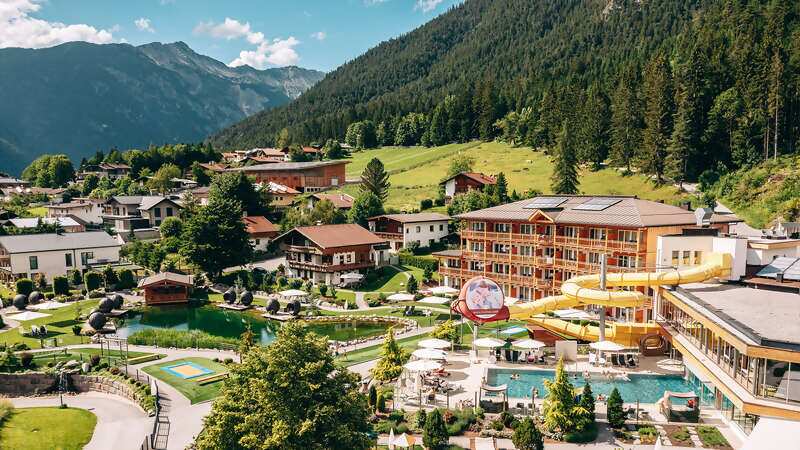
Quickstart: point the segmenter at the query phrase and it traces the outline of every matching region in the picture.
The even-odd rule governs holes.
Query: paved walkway
[[[91,440],[84,450],[106,450],[110,449],[123,450],[129,449],[134,450],[139,448],[145,437],[152,429],[153,420],[137,406],[118,396],[94,392],[64,396],[65,403],[70,407],[88,410],[97,415],[97,424]],[[60,402],[58,396],[46,397],[22,397],[10,399],[17,408],[32,407],[59,406]]]

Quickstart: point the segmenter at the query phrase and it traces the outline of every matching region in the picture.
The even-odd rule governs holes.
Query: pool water
[[[665,391],[682,392],[696,391],[694,386],[686,381],[682,376],[672,375],[662,375],[628,374],[630,381],[622,380],[609,380],[600,374],[594,374],[589,382],[594,395],[602,394],[607,398],[615,386],[618,390],[624,402],[629,403],[654,403],[660,399]],[[544,380],[553,380],[555,371],[551,370],[537,370],[500,368],[502,369],[488,369],[487,380],[488,385],[498,386],[507,383],[509,397],[522,398],[530,398],[532,389],[538,389],[538,398],[544,398],[547,394],[547,390],[544,385]],[[582,388],[586,382],[582,374],[570,373],[570,380],[576,388]],[[519,379],[510,379],[514,373],[519,374]],[[674,403],[679,399],[672,399]]]
[[[242,312],[226,310],[212,305],[197,306],[193,305],[173,305],[171,306],[147,307],[140,311],[129,313],[127,318],[118,326],[117,335],[121,337],[127,337],[137,331],[150,328],[185,330],[200,330],[216,336],[231,338],[238,338],[246,329],[248,324],[261,345],[272,343],[281,325],[279,322],[264,319],[251,312]],[[343,341],[359,338],[375,336],[384,333],[390,325],[386,323],[349,321],[343,322],[309,323],[309,329],[330,339]]]

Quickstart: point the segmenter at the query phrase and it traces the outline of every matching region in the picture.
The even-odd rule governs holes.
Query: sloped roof
[[[339,165],[348,164],[350,161],[340,160],[331,160],[327,161],[297,162],[268,163],[236,168],[230,168],[226,171],[244,171],[248,172],[253,171],[274,171],[297,170],[311,169],[316,168],[334,165]]]
[[[243,218],[248,234],[276,233],[280,231],[278,226],[277,226],[263,216],[247,216]]]
[[[353,206],[354,198],[347,194],[342,193],[334,194],[320,193],[316,193],[311,196],[321,201],[324,200],[328,200],[332,202],[336,208],[341,209],[348,209]]]
[[[633,197],[609,196],[559,196],[567,199],[557,207],[545,209],[525,208],[536,199],[554,198],[552,196],[541,196],[458,215],[457,219],[474,219],[528,221],[538,210],[558,224],[599,225],[627,227],[643,227],[685,225],[696,225],[695,213],[679,207]],[[605,199],[607,198],[619,199],[618,202],[602,210],[582,210],[577,207],[594,199]],[[712,214],[711,223],[729,223],[742,221],[734,214]]]
[[[154,207],[163,201],[167,201],[177,206],[177,203],[170,199],[166,197],[160,196],[143,196],[140,204],[138,209],[144,210],[148,210]]]
[[[277,238],[279,239],[293,232],[299,233],[322,248],[332,248],[349,246],[381,244],[388,242],[357,224],[335,224],[333,225],[328,225],[297,227],[281,236]]]
[[[82,225],[71,217],[41,218],[33,217],[31,218],[18,218],[10,219],[9,221],[15,228],[25,229],[36,228],[40,219],[45,224],[59,223],[63,227],[76,227]]]
[[[290,187],[277,183],[273,182],[269,182],[262,186],[267,187],[269,194],[299,194],[299,191]]]
[[[56,234],[57,233],[45,234],[19,235],[0,236],[0,246],[4,247],[9,253],[24,253],[48,251],[112,247],[119,247],[120,243],[115,238],[103,231],[93,231],[91,232],[83,232]]]
[[[451,220],[449,216],[437,213],[416,213],[412,214],[387,214],[369,218],[369,220],[376,220],[380,218],[385,218],[402,223],[418,223],[422,222],[445,221]]]
[[[486,175],[482,173],[472,172],[460,172],[440,182],[441,185],[459,176],[463,176],[485,185],[488,184],[496,184],[496,178]]]
[[[189,286],[193,286],[193,281],[191,275],[185,275],[169,272],[161,272],[159,273],[145,278],[139,281],[138,286],[140,288],[166,281],[177,284]]]

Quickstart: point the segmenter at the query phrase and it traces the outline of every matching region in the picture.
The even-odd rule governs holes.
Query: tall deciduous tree
[[[22,177],[30,182],[34,185],[40,187],[56,188],[65,186],[70,181],[74,179],[75,173],[73,165],[70,159],[65,154],[59,154],[55,155],[42,155],[32,162],[22,173]]]
[[[352,223],[358,224],[366,228],[368,225],[368,218],[383,214],[384,212],[383,204],[377,196],[371,192],[363,192],[354,200],[353,205],[348,213],[348,220]]]
[[[172,180],[181,176],[181,171],[179,167],[174,164],[165,164],[159,168],[151,178],[147,182],[147,187],[150,189],[160,193],[166,193],[170,191],[174,184]]]
[[[651,60],[645,68],[643,93],[644,97],[644,124],[643,139],[641,151],[637,157],[638,165],[644,172],[655,176],[657,183],[661,183],[665,172],[667,149],[672,129],[673,101],[672,76],[669,64],[665,56],[660,54]]]
[[[569,120],[565,120],[563,124],[562,129],[554,154],[554,163],[551,188],[555,194],[577,194],[579,185],[578,174],[578,165],[574,133],[571,128]]]
[[[381,202],[385,202],[388,197],[388,192],[391,185],[389,181],[389,175],[385,170],[383,163],[377,158],[373,158],[367,165],[361,175],[361,192],[369,192],[375,195]]]
[[[230,376],[226,381],[208,416],[204,419],[205,431],[197,439],[198,450],[225,449],[254,450],[367,450],[373,445],[368,435],[369,430],[367,400],[358,390],[358,377],[336,365],[329,351],[326,338],[316,335],[301,324],[289,323],[281,328],[274,343],[267,347],[253,346],[246,353],[241,364],[232,366]]]
[[[232,199],[240,203],[244,211],[248,215],[255,216],[267,214],[269,211],[269,199],[267,189],[257,190],[252,179],[247,176],[244,172],[240,171],[223,173],[217,176],[212,183],[209,190],[209,205],[213,200]]]

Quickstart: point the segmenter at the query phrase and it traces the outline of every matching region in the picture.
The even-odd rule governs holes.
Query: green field
[[[74,335],[72,328],[75,325],[83,325],[83,321],[75,320],[79,310],[84,315],[88,314],[90,310],[97,306],[100,299],[92,299],[68,304],[69,306],[54,310],[43,311],[41,312],[51,316],[29,321],[21,322],[21,324],[26,330],[30,329],[31,325],[46,325],[48,332],[48,338],[56,338],[59,345],[67,345],[84,343],[88,342],[88,338]],[[13,344],[19,342],[25,343],[31,348],[41,348],[40,339],[22,336],[19,328],[15,328],[2,333],[0,333],[0,343]]]
[[[408,266],[402,266],[403,271],[399,271],[393,266],[386,266],[375,271],[378,276],[376,279],[367,281],[357,289],[361,291],[390,293],[399,292],[405,292],[406,284],[408,279],[407,275],[412,275],[416,278],[418,282],[421,282],[424,271],[416,267]]]
[[[0,448],[7,450],[80,450],[91,440],[97,420],[96,416],[87,410],[70,408],[64,409],[51,407],[41,408],[22,408],[14,410],[10,418],[0,427]]]
[[[536,189],[544,193],[550,193],[552,165],[549,157],[542,152],[536,152],[528,148],[514,147],[500,142],[452,144],[432,148],[416,147],[392,147],[355,152],[347,169],[347,178],[357,178],[370,159],[377,157],[383,162],[390,174],[391,189],[386,206],[403,210],[412,210],[419,207],[419,202],[426,198],[434,199],[437,194],[438,184],[446,173],[452,156],[462,152],[476,159],[474,170],[495,176],[498,172],[504,172],[509,182],[509,190],[516,190],[521,193],[528,189]],[[617,169],[607,168],[596,172],[586,169],[581,171],[580,190],[584,194],[636,195],[641,198],[676,203],[682,196],[674,186],[655,187],[646,177],[639,175],[623,176]],[[343,189],[352,195],[358,190],[358,185],[349,185]]]
[[[170,385],[183,394],[193,404],[214,399],[218,395],[223,382],[222,380],[203,385],[191,379],[184,379],[174,375],[162,368],[183,362],[193,362],[208,369],[213,370],[215,374],[227,372],[228,368],[224,365],[203,357],[189,357],[147,366],[141,370]]]

